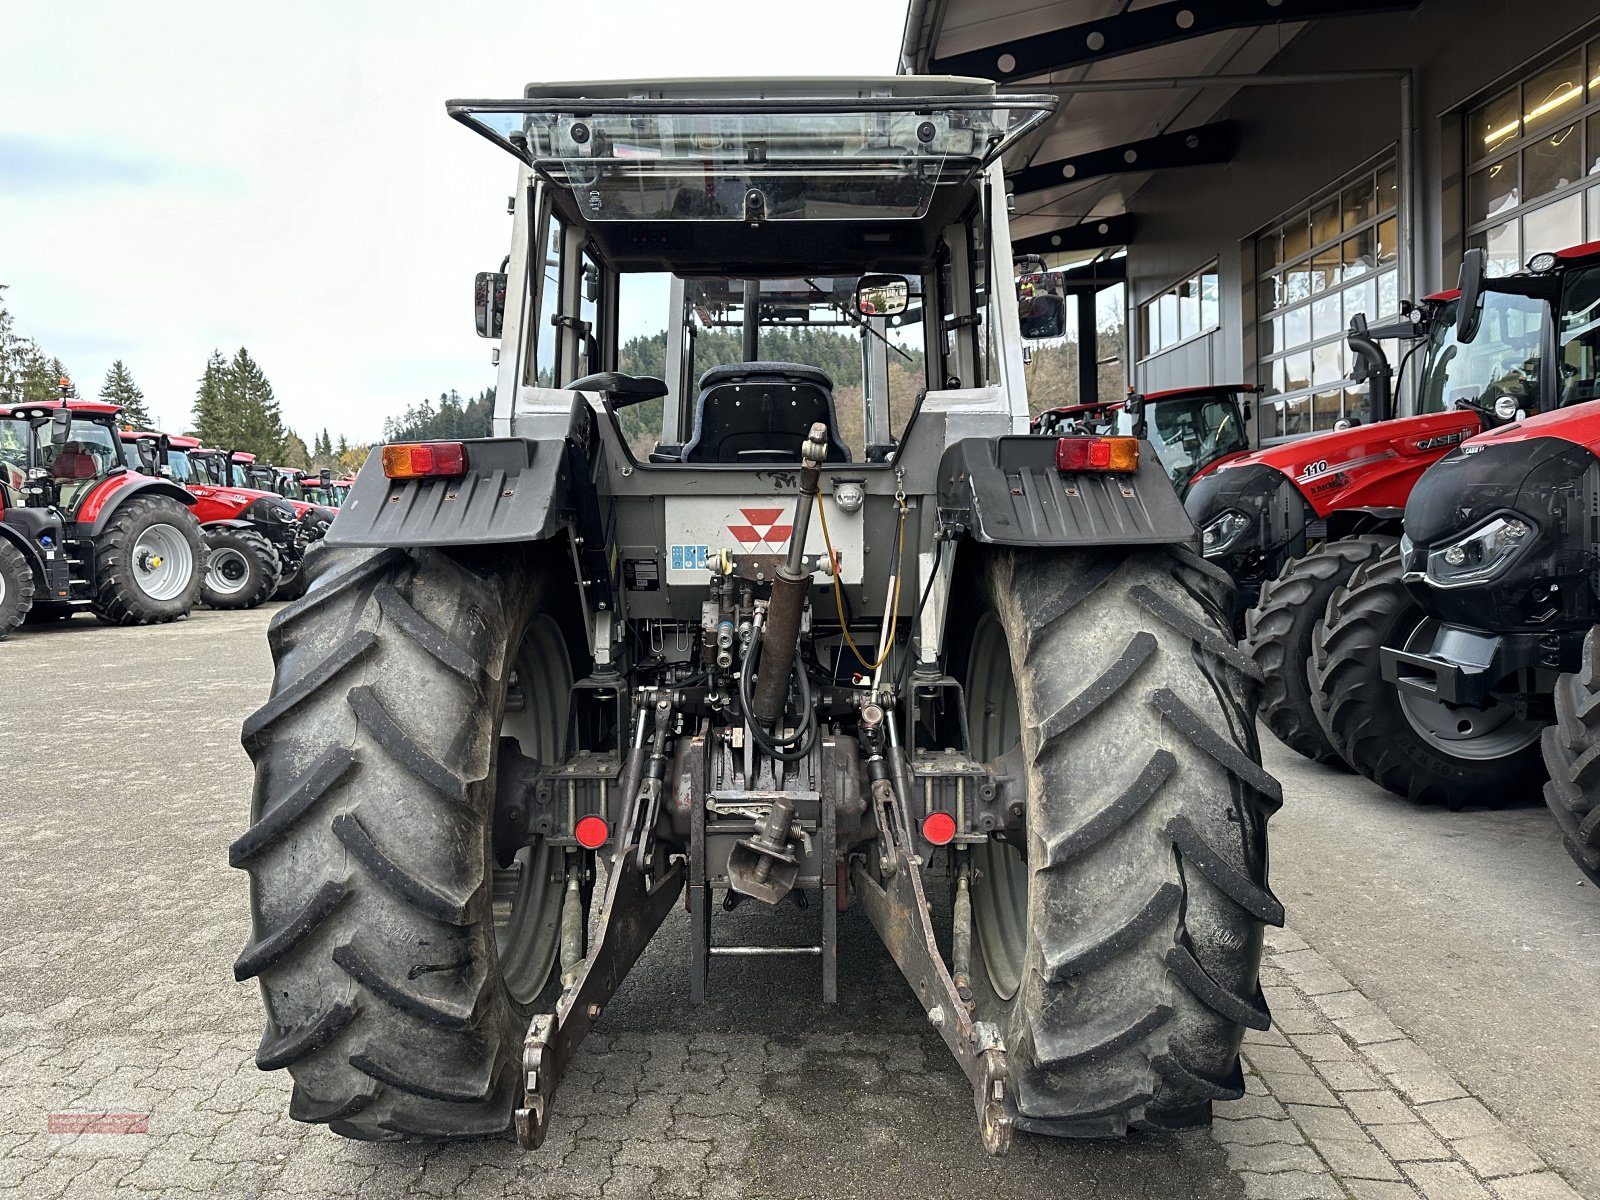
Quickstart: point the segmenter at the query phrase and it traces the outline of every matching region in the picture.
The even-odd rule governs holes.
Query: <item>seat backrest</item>
[[[53,479],[77,480],[93,478],[98,472],[98,463],[92,455],[83,451],[69,446],[63,448],[52,464],[51,471]]]
[[[829,430],[829,462],[850,462],[850,452],[839,439],[831,379],[822,370],[801,364],[778,362],[750,362],[710,368],[700,379],[693,434],[681,452],[683,462],[749,464],[799,461],[800,447],[813,422],[823,421]]]

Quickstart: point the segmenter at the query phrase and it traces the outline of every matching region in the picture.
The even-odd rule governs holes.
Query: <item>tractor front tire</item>
[[[1403,586],[1397,548],[1357,568],[1347,585],[1336,591],[1313,635],[1314,702],[1333,745],[1354,769],[1395,794],[1415,802],[1459,808],[1469,804],[1500,805],[1535,801],[1546,777],[1539,759],[1539,722],[1517,715],[1509,702],[1499,701],[1484,709],[1459,707],[1402,693],[1382,676],[1381,652],[1383,648],[1425,650],[1432,646],[1435,626]]]
[[[522,1089],[521,1047],[532,1012],[549,1007],[560,979],[554,962],[564,870],[556,849],[525,850],[527,875],[499,869],[492,844],[499,737],[512,732],[526,755],[553,762],[564,746],[572,665],[549,611],[564,593],[551,560],[498,546],[491,556],[428,550],[326,548],[311,558],[309,592],[273,617],[268,636],[276,667],[271,698],[244,725],[242,740],[256,767],[251,826],[230,848],[230,863],[250,872],[254,935],[234,966],[238,980],[258,979],[268,1017],[256,1060],[263,1070],[287,1068],[294,1082],[289,1115],[362,1140],[434,1139],[497,1134],[508,1128]]]
[[[271,597],[275,600],[286,601],[298,600],[306,594],[308,586],[308,570],[306,561],[303,557],[300,562],[279,578]]]
[[[205,531],[204,536],[208,551],[207,561],[201,589],[201,598],[208,607],[221,610],[251,609],[266,601],[278,585],[280,566],[277,551],[266,538],[254,530],[222,526]]]
[[[24,622],[34,602],[34,579],[31,565],[19,550],[7,540],[0,538],[0,639],[7,637],[16,627]]]
[[[1581,670],[1560,677],[1554,692],[1556,724],[1545,729],[1542,738],[1543,760],[1551,778],[1544,788],[1545,799],[1560,828],[1568,852],[1587,877],[1600,886],[1600,753],[1595,752],[1600,743],[1600,625],[1585,636]]]
[[[101,621],[115,625],[141,625],[173,621],[188,614],[197,600],[204,571],[204,544],[198,524],[186,506],[163,496],[139,496],[127,501],[114,512],[94,541],[96,592],[91,608]]]
[[[1314,703],[1310,672],[1314,631],[1334,593],[1347,583],[1356,569],[1396,543],[1392,537],[1361,535],[1322,543],[1300,558],[1290,559],[1278,576],[1263,586],[1258,605],[1246,614],[1244,648],[1260,669],[1263,677],[1261,719],[1286,746],[1319,763],[1344,766],[1344,760],[1322,727]]]
[[[1238,1055],[1244,1028],[1267,1029],[1270,1017],[1258,980],[1263,924],[1282,924],[1283,909],[1268,887],[1266,824],[1281,802],[1281,787],[1260,765],[1255,723],[1260,672],[1230,637],[1231,582],[1186,548],[1085,553],[1002,550],[987,553],[963,623],[972,633],[956,665],[964,673],[973,753],[1026,780],[1026,838],[992,839],[972,852],[976,1015],[1001,1029],[1020,1129],[1062,1136],[1095,1137],[1206,1124],[1212,1100],[1238,1098],[1244,1090]]]

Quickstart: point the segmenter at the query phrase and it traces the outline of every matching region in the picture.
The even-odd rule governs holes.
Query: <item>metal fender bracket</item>
[[[885,886],[872,877],[862,860],[856,860],[852,871],[856,895],[889,952],[913,988],[933,1024],[973,1086],[975,1108],[984,1149],[991,1155],[1002,1155],[1010,1149],[1013,1129],[1012,1101],[1007,1092],[1006,1052],[998,1029],[986,1022],[975,1022],[939,951],[930,919],[919,859],[897,846]]]

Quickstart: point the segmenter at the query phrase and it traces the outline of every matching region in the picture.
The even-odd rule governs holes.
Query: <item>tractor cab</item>
[[[1252,398],[1261,390],[1254,385],[1239,383],[1188,387],[1130,396],[1124,407],[1123,425],[1150,445],[1180,497],[1186,496],[1195,481],[1208,473],[1251,452],[1247,431],[1252,415]]]
[[[72,513],[95,489],[97,484],[111,476],[133,470],[143,475],[144,458],[135,453],[136,467],[128,467],[116,418],[121,407],[100,401],[67,399],[13,406],[9,411],[11,418],[25,422],[29,428],[29,502],[36,507],[57,507]]]

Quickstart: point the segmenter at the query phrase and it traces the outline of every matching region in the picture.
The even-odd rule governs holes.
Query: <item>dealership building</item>
[[[1124,378],[1140,390],[1243,381],[1261,387],[1251,438],[1260,443],[1323,430],[1366,414],[1367,388],[1353,383],[1344,333],[1358,311],[1376,324],[1397,317],[1402,302],[1454,287],[1464,249],[1484,247],[1492,274],[1519,270],[1532,254],[1600,239],[1600,11],[1591,0],[1144,0],[910,0],[900,61],[902,71],[984,76],[1008,91],[1055,93],[1061,103],[1030,164],[1013,176],[1013,248],[1063,268],[1077,300],[1081,399],[1094,398],[1095,358],[1107,355],[1107,312],[1125,322]]]

